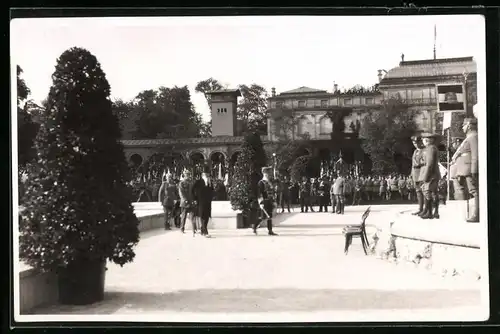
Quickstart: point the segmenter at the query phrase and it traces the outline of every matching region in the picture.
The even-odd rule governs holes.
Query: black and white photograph
[[[486,55],[485,18],[479,15],[245,16],[49,17],[14,18],[10,23],[13,234],[13,289],[14,319],[18,324],[44,322],[265,323],[326,322],[479,322],[489,319],[489,301],[486,129]]]

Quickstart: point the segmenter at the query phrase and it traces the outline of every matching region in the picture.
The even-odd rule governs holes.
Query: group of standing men
[[[165,176],[159,190],[158,198],[163,207],[165,214],[165,230],[171,230],[171,221],[174,221],[175,226],[180,228],[181,232],[185,234],[185,226],[188,218],[192,224],[193,237],[196,233],[199,225],[202,236],[209,238],[208,227],[208,223],[211,216],[212,202],[214,195],[214,183],[210,177],[210,173],[206,171],[202,173],[201,178],[197,180],[193,180],[190,172],[186,170],[182,175],[180,182],[176,185],[170,173]]]
[[[435,144],[436,135],[428,133],[425,133],[411,137],[415,148],[412,158],[412,178],[414,181],[419,207],[418,211],[413,213],[423,219],[434,219],[439,218],[439,182],[441,179],[441,174],[439,168],[439,151]],[[452,158],[450,164],[450,177],[453,179],[455,192],[455,199],[463,199],[465,191],[472,196],[474,205],[473,211],[470,217],[467,217],[467,222],[474,223],[479,221],[478,173],[478,153],[477,130],[477,121],[473,118],[466,118],[463,123],[462,130],[466,134],[466,138],[457,149]]]

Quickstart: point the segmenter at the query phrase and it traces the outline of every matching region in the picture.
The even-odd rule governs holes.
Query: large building
[[[477,100],[477,65],[471,56],[456,58],[436,59],[409,61],[401,61],[398,66],[388,71],[383,75],[384,70],[379,70],[379,88],[383,95],[383,99],[397,98],[408,105],[409,109],[419,111],[419,115],[416,121],[420,128],[439,133],[442,129],[442,114],[438,112],[437,86],[445,84],[464,84],[466,93],[467,110],[471,111]],[[457,126],[465,116],[465,113],[453,113],[453,120],[452,137],[459,137],[463,135]]]
[[[267,151],[272,151],[273,145],[282,140],[290,140],[307,137],[315,143],[309,153],[324,160],[329,160],[331,156],[330,148],[334,145],[331,138],[333,125],[328,114],[338,112],[346,115],[342,125],[345,135],[345,139],[343,157],[348,162],[367,160],[360,148],[360,140],[356,134],[365,113],[370,110],[382,108],[385,101],[395,98],[408,105],[408,109],[419,111],[417,118],[417,126],[423,130],[439,132],[442,127],[442,116],[438,111],[437,86],[444,84],[464,83],[467,106],[470,111],[477,100],[477,73],[476,64],[472,57],[407,61],[401,61],[398,66],[387,71],[379,69],[379,83],[370,88],[355,87],[346,91],[340,91],[335,83],[331,91],[302,87],[277,94],[274,87],[268,100],[268,123],[267,136],[261,136]],[[243,141],[236,118],[236,110],[240,94],[239,90],[223,90],[210,93],[212,124],[212,138],[123,140],[127,158],[135,164],[140,164],[156,154],[168,154],[174,159],[182,159],[214,166],[221,163],[230,167],[235,161]],[[452,137],[461,137],[460,124],[465,114],[454,113]]]

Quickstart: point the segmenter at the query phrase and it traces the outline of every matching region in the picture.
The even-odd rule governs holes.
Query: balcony
[[[394,99],[382,100],[382,104],[384,104],[388,103],[392,101],[398,101],[403,104],[405,104],[409,106],[421,106],[436,105],[437,103],[437,99],[435,98],[423,98],[419,99]]]

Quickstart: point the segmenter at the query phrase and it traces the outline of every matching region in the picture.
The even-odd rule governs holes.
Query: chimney
[[[335,82],[334,80],[334,83],[333,88],[334,86],[333,91],[334,93],[338,91],[338,86]]]
[[[272,97],[275,97],[276,95],[276,91],[275,87],[272,87],[271,89]]]

